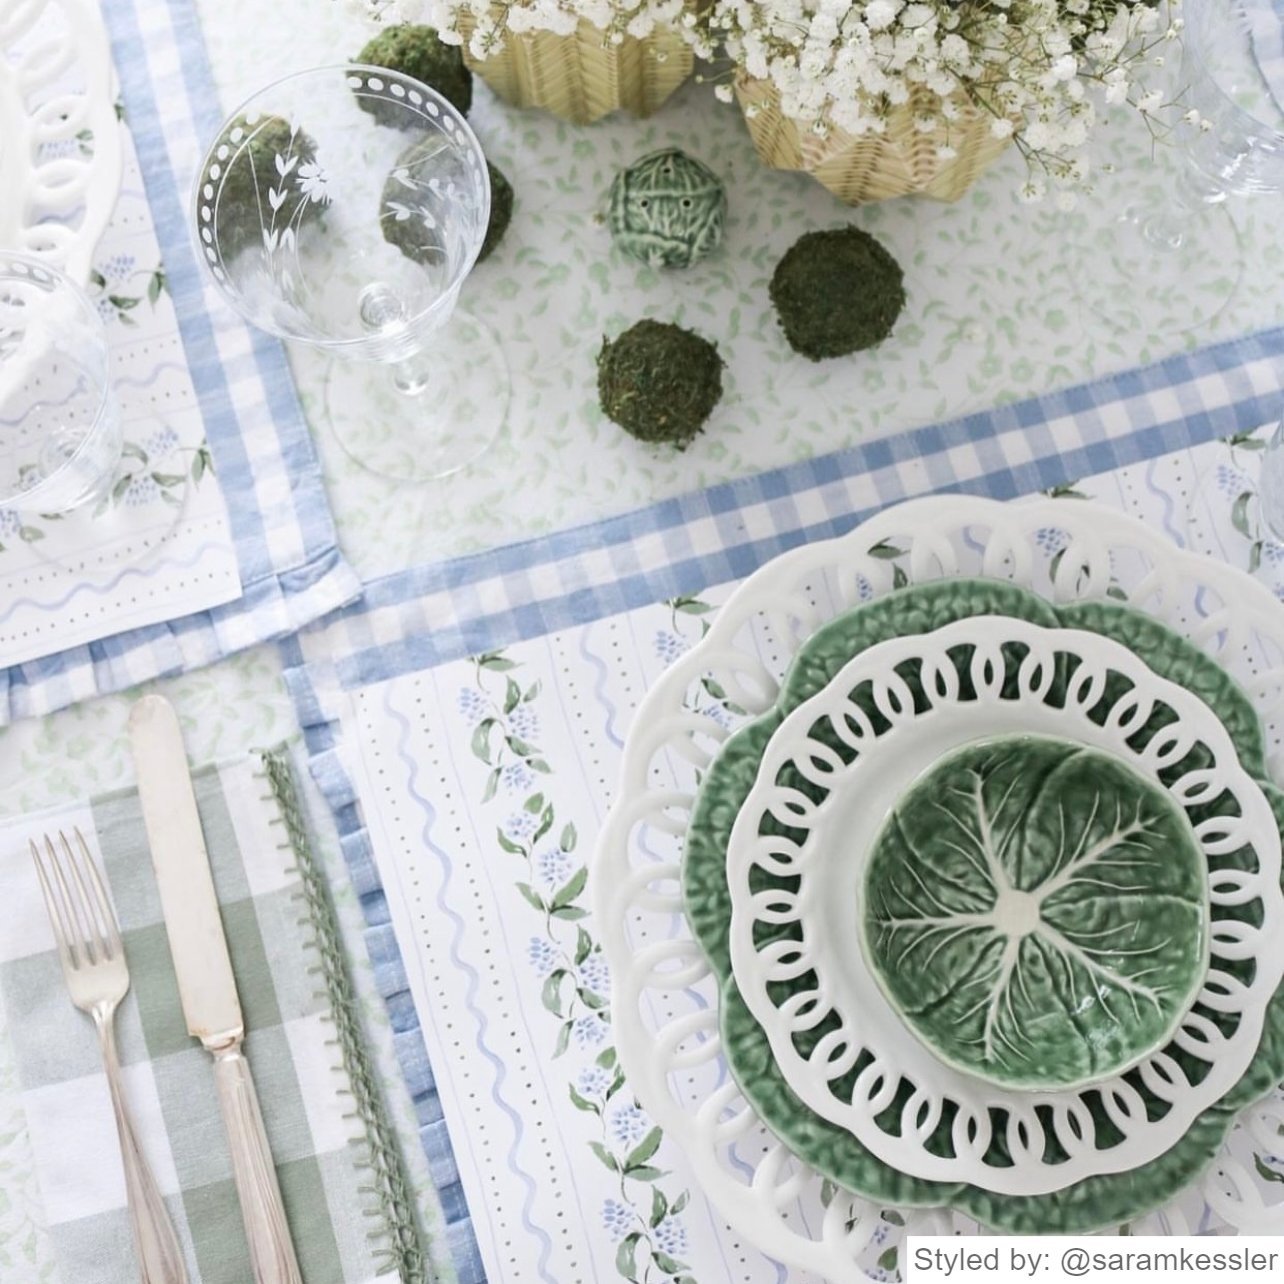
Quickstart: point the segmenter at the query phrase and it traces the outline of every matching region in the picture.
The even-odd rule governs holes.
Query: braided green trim
[[[372,1189],[378,1201],[383,1230],[372,1233],[388,1242],[380,1255],[386,1257],[385,1267],[395,1265],[404,1284],[432,1284],[432,1276],[415,1212],[415,1203],[395,1133],[389,1123],[379,1085],[362,1037],[357,1001],[330,892],[324,875],[313,854],[287,754],[279,751],[259,751],[266,775],[283,817],[316,934],[327,993],[331,1003],[340,1048],[369,1151]]]

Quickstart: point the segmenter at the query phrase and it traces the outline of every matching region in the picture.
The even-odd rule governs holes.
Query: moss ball
[[[434,29],[428,26],[404,24],[388,28],[372,39],[362,48],[355,59],[357,63],[382,67],[406,75],[437,91],[463,115],[467,115],[472,103],[472,74],[464,64],[461,48],[441,41]],[[357,103],[382,123],[397,126],[408,123],[412,118],[405,108],[394,102],[361,95]]]
[[[429,174],[421,176],[417,171],[421,158],[432,159],[438,155],[438,143],[433,137],[418,141],[402,151],[384,184],[381,199],[380,221],[385,240],[399,249],[407,258],[427,266],[437,266],[445,261],[446,247],[439,218],[424,218],[424,213],[434,213],[437,202],[428,185]],[[487,161],[492,197],[488,224],[477,262],[486,258],[500,242],[511,220],[514,202],[513,189],[503,173]]]
[[[478,262],[484,261],[501,242],[511,221],[514,205],[514,191],[506,176],[493,164],[487,161],[491,190],[491,202],[488,226],[478,257]]]
[[[597,360],[599,399],[605,415],[634,437],[647,443],[665,443],[684,449],[703,427],[722,395],[722,360],[714,343],[677,325],[647,319],[636,323],[612,342],[605,339]]]
[[[622,251],[655,267],[662,266],[685,268],[713,251],[721,241],[727,201],[723,184],[707,166],[676,148],[650,153],[616,175],[609,194],[608,223],[613,240]]]
[[[814,361],[848,354],[878,345],[891,331],[906,301],[901,266],[876,239],[852,225],[839,229],[806,233],[781,258],[770,283],[770,296],[791,348]]]
[[[316,157],[316,144],[306,132],[279,116],[260,117],[251,123],[244,115],[231,120],[215,146],[227,146],[231,154],[223,161],[215,202],[215,231],[220,252],[228,260],[252,245],[263,245],[263,232],[299,226],[323,215],[325,202],[314,199],[306,184]],[[285,198],[274,212],[268,197],[269,189],[278,190],[285,188]],[[287,171],[283,180],[279,174],[278,157]]]

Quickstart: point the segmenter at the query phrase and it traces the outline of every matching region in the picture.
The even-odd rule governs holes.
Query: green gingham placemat
[[[132,985],[116,1019],[127,1093],[147,1153],[187,1255],[192,1284],[247,1284],[250,1268],[208,1056],[186,1033],[136,792],[132,790],[0,824],[0,1004],[16,1064],[44,1210],[64,1284],[130,1284],[138,1278],[114,1124],[94,1028],[68,998],[27,846],[28,838],[80,828],[105,876],[120,921]],[[401,1165],[360,1037],[352,991],[323,875],[312,859],[287,757],[275,751],[195,773],[196,792],[247,1028],[246,1041],[305,1284],[353,1284],[397,1278],[416,1284],[429,1278]]]

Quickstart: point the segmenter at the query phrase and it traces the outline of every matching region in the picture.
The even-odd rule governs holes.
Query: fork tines
[[[83,966],[92,966],[120,956],[122,947],[116,921],[99,872],[80,828],[75,827],[75,850],[64,831],[59,830],[57,845],[48,833],[43,836],[43,849],[32,839],[29,844],[63,965],[75,970]]]

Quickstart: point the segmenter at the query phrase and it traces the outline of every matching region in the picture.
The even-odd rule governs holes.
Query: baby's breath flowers
[[[943,162],[957,154],[950,127],[962,118],[988,117],[994,139],[1012,138],[1032,167],[1023,195],[1038,200],[1051,182],[1059,188],[1082,183],[1089,173],[1084,150],[1097,119],[1098,102],[1127,104],[1151,118],[1166,105],[1162,90],[1149,84],[1149,76],[1164,63],[1163,46],[1179,37],[1178,0],[717,0],[689,12],[684,31],[701,57],[729,57],[738,80],[775,94],[781,114],[822,137],[836,129],[857,137],[884,133],[892,115],[912,111],[915,129],[939,137],[938,155]],[[733,95],[725,80],[715,91],[724,101]]]
[[[409,21],[431,24],[444,42],[459,45],[467,41],[468,53],[481,60],[500,52],[507,36],[538,32],[571,35],[583,20],[603,33],[604,43],[621,44],[629,37],[644,39],[659,26],[680,26],[684,10],[684,0],[361,0],[365,7],[383,21]]]

